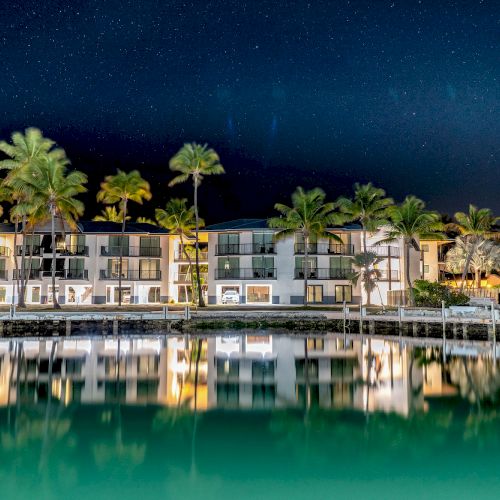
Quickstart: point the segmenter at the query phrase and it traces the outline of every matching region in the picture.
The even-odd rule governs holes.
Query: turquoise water
[[[500,368],[490,344],[448,344],[444,354],[440,346],[370,339],[345,339],[341,336],[314,337],[241,335],[235,334],[205,338],[171,337],[44,341],[0,341],[0,481],[2,498],[39,499],[100,498],[220,498],[426,498],[498,497],[500,453]]]

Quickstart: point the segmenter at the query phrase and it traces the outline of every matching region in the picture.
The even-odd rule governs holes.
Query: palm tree
[[[112,204],[119,203],[122,214],[123,213],[121,237],[121,241],[119,255],[119,307],[122,303],[122,278],[123,256],[123,242],[126,226],[128,203],[130,201],[142,204],[144,200],[150,200],[152,196],[149,183],[143,179],[137,170],[127,173],[118,169],[116,175],[106,176],[104,182],[101,183],[101,188],[97,195],[97,200],[106,204]]]
[[[12,183],[13,187],[26,194],[27,203],[33,208],[32,216],[33,220],[40,222],[51,219],[52,265],[51,271],[53,304],[54,308],[59,308],[56,292],[56,241],[55,222],[58,217],[64,227],[65,222],[72,228],[76,228],[76,220],[83,214],[84,206],[75,196],[88,190],[83,186],[87,181],[87,176],[83,173],[75,170],[67,173],[69,161],[64,154],[58,157],[48,156],[45,160],[36,162],[19,174]],[[25,202],[21,202],[16,206],[21,212],[24,208]]]
[[[352,284],[356,286],[361,279],[368,298],[367,303],[369,306],[371,293],[376,289],[378,289],[382,307],[384,306],[380,290],[378,287],[378,281],[381,277],[381,273],[380,270],[376,269],[376,265],[382,261],[383,259],[374,252],[362,252],[351,258],[351,263],[354,269],[349,278]]]
[[[277,239],[282,239],[297,233],[302,235],[304,242],[304,303],[306,307],[308,303],[307,289],[308,291],[308,253],[309,243],[311,238],[330,238],[342,242],[340,238],[327,230],[330,226],[341,224],[344,220],[342,216],[334,211],[335,207],[335,203],[325,203],[325,193],[319,188],[315,188],[306,192],[302,187],[298,187],[292,195],[292,207],[278,203],[274,207],[282,216],[272,218],[267,221],[270,228],[279,229],[276,235]]]
[[[388,223],[387,214],[388,209],[395,204],[393,199],[385,197],[385,192],[382,188],[377,188],[370,183],[363,185],[356,183],[354,186],[354,197],[352,200],[341,196],[336,202],[341,212],[345,214],[350,221],[359,221],[362,227],[363,251],[367,253],[367,232],[376,232],[379,228]]]
[[[136,223],[141,223],[148,224],[156,226],[157,224],[158,223],[154,220],[150,218],[142,216],[136,218]]]
[[[492,240],[481,237],[474,242],[461,237],[456,238],[454,247],[450,249],[446,256],[446,270],[455,274],[463,271],[464,267],[468,260],[467,274],[470,270],[474,271],[476,287],[481,289],[481,275],[483,272],[487,275],[491,273],[493,269],[500,269],[500,244]]]
[[[455,217],[456,223],[449,224],[448,227],[459,231],[462,236],[471,243],[470,249],[467,253],[463,268],[460,290],[462,292],[464,288],[471,259],[476,247],[479,243],[482,237],[488,233],[493,225],[500,219],[500,217],[494,217],[492,211],[486,208],[479,209],[471,204],[468,213],[460,212],[455,213]]]
[[[217,175],[224,174],[225,170],[221,164],[217,153],[206,145],[202,145],[195,143],[187,143],[171,158],[169,166],[172,171],[180,173],[168,183],[170,187],[187,181],[192,178],[194,190],[195,235],[195,256],[196,274],[198,293],[198,302],[200,307],[205,307],[202,291],[199,261],[199,224],[200,220],[198,210],[198,189],[204,177],[210,175]]]
[[[26,128],[24,134],[18,131],[11,134],[11,144],[0,140],[0,149],[8,158],[4,160],[0,161],[0,169],[9,170],[5,180],[6,185],[12,182],[18,174],[38,161],[46,159],[49,155],[54,158],[60,158],[65,156],[64,151],[55,147],[55,142],[43,136],[42,132],[36,128]],[[15,239],[17,239],[19,220],[21,223],[21,231],[23,235],[21,258],[21,271],[20,273],[16,254],[15,258],[16,272],[18,278],[17,282],[18,294],[18,305],[25,308],[25,292],[29,275],[25,270],[26,252],[26,246],[28,227],[28,219],[30,214],[25,209],[19,219],[15,219]],[[12,195],[13,202],[27,202],[22,196],[20,192],[13,192]],[[21,280],[19,280],[19,274],[21,275]]]
[[[390,207],[388,210],[389,228],[384,239],[378,242],[378,244],[388,243],[400,238],[403,239],[404,249],[404,262],[406,278],[406,284],[409,289],[410,297],[410,305],[414,305],[414,296],[412,285],[410,270],[410,249],[411,245],[416,251],[420,251],[416,238],[442,239],[443,235],[439,231],[443,229],[443,225],[437,212],[429,211],[425,209],[425,203],[421,200],[414,196],[407,196],[402,205]]]
[[[195,297],[194,288],[196,284],[193,271],[191,256],[184,243],[184,238],[192,238],[196,225],[196,220],[194,206],[187,208],[187,199],[172,199],[166,204],[165,209],[156,209],[155,216],[160,226],[168,229],[170,233],[179,235],[180,240],[181,252],[187,258],[193,292],[192,296]],[[204,224],[203,219],[198,219],[198,226],[203,228]]]
[[[117,210],[116,206],[105,206],[100,215],[95,216],[93,219],[94,221],[107,222],[114,222],[119,223],[123,222],[123,212]],[[127,220],[131,219],[128,215]]]

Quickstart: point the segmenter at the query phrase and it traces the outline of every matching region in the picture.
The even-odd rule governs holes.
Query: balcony
[[[42,251],[42,247],[40,246],[33,246],[27,245],[25,251],[27,256],[32,255],[38,256],[40,255]],[[22,245],[17,245],[16,248],[16,255],[18,256],[22,256]]]
[[[128,271],[122,271],[122,280],[129,281],[161,281],[161,270],[130,270]],[[101,270],[99,276],[100,280],[119,280],[119,271]]]
[[[343,244],[323,243],[309,243],[308,246],[308,254],[315,255],[354,255],[354,245]],[[294,250],[295,254],[304,254],[305,248],[305,243],[296,243],[294,246]]]
[[[276,279],[276,268],[240,268],[236,269],[215,269],[215,280],[228,279],[261,280]]]
[[[216,245],[216,255],[249,255],[276,254],[275,243],[245,243],[243,244],[230,244]]]
[[[89,256],[89,248],[88,246],[78,245],[70,245],[56,251],[62,256]]]
[[[189,260],[185,255],[179,252],[174,255],[174,260],[178,262],[188,262]],[[204,250],[200,250],[199,253],[199,261],[208,261],[208,251]],[[192,254],[190,254],[191,261],[193,262],[195,261],[195,257],[194,250],[192,250]]]
[[[69,270],[64,270],[64,272],[62,276],[61,275],[61,279],[72,280],[88,280],[88,270],[86,269],[67,269]]]
[[[116,257],[120,257],[120,249],[122,248],[121,256],[126,257],[161,257],[161,247],[152,247],[130,246],[101,246],[101,256]]]
[[[174,277],[174,283],[183,284],[191,284],[191,273],[177,273]],[[208,273],[203,271],[200,275],[200,276],[202,283],[207,283],[208,277]]]
[[[24,271],[25,278],[27,276],[29,280],[41,280],[42,276],[42,273],[40,269],[31,269],[28,274],[27,270]],[[14,268],[13,273],[13,280],[17,280],[19,276],[20,279],[22,275],[23,274],[20,270],[15,270]]]
[[[375,245],[367,247],[367,251],[375,254],[380,257],[384,257],[399,258],[400,256],[400,252],[399,247],[393,246],[385,246],[383,245],[379,246]]]
[[[4,246],[0,246],[0,257],[9,257],[11,253],[11,251],[9,247]]]
[[[312,269],[308,269],[308,279],[313,280],[344,280],[349,279],[352,274],[352,269],[348,268],[343,269],[333,268],[314,268]],[[305,279],[305,274],[304,269],[297,269],[297,267],[294,271],[294,279]]]

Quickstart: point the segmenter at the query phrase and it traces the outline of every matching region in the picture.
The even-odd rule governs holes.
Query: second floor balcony
[[[400,256],[400,251],[399,247],[395,246],[387,245],[374,245],[367,247],[367,251],[371,253],[375,253],[378,257],[399,258]]]
[[[190,250],[187,257],[185,253],[178,251],[180,252],[176,252],[174,256],[174,260],[180,262],[189,262],[189,260],[194,263],[196,259],[195,258],[195,254],[194,250]],[[199,250],[199,261],[208,261],[208,250]]]
[[[110,257],[117,257],[121,256],[126,257],[161,257],[162,254],[161,247],[153,247],[131,246],[101,246],[101,250],[100,255]]]
[[[215,269],[215,280],[228,279],[236,279],[253,280],[276,279],[277,275],[275,268],[240,268],[226,269]]]
[[[161,270],[123,270],[122,273],[122,280],[127,281],[161,281]],[[101,269],[98,277],[102,280],[119,280],[119,272],[112,270],[103,270]]]
[[[307,247],[309,255],[354,255],[354,245],[348,244],[335,243],[329,242],[331,243],[309,243]],[[295,243],[294,248],[295,254],[304,254],[306,246],[304,243]]]
[[[349,268],[312,268],[307,271],[308,279],[313,280],[343,280],[350,279],[353,271]],[[305,270],[297,267],[294,271],[294,279],[305,279]]]
[[[180,272],[174,275],[174,282],[180,284],[191,284],[192,282],[191,277],[191,273],[185,272]],[[202,272],[201,271],[200,276],[202,283],[207,283],[208,279],[208,272]],[[196,281],[196,273],[195,276],[194,274]]]
[[[216,245],[215,254],[218,255],[247,255],[276,254],[276,247],[275,243],[245,243],[241,244],[220,244]]]

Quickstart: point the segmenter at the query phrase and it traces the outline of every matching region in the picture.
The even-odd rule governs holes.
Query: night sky
[[[270,216],[276,201],[288,202],[290,193],[297,185],[322,187],[331,198],[350,192],[353,182],[373,181],[398,200],[411,193],[425,199],[430,207],[450,214],[471,202],[500,211],[499,123],[500,13],[498,1],[384,0],[352,1],[212,1],[198,2],[102,0],[70,1],[5,1],[0,2],[0,51],[2,66],[0,85],[0,137],[7,140],[12,130],[35,125],[65,148],[74,166],[90,174],[90,190],[95,190],[103,176],[116,170],[138,168],[152,185],[153,199],[144,209],[134,209],[134,215],[150,215],[171,196],[191,195],[191,186],[168,188],[168,160],[185,141],[207,142],[218,151],[228,174],[205,180],[200,193],[202,214],[209,223],[232,218]],[[84,199],[87,204],[86,219],[98,213],[94,191]]]

